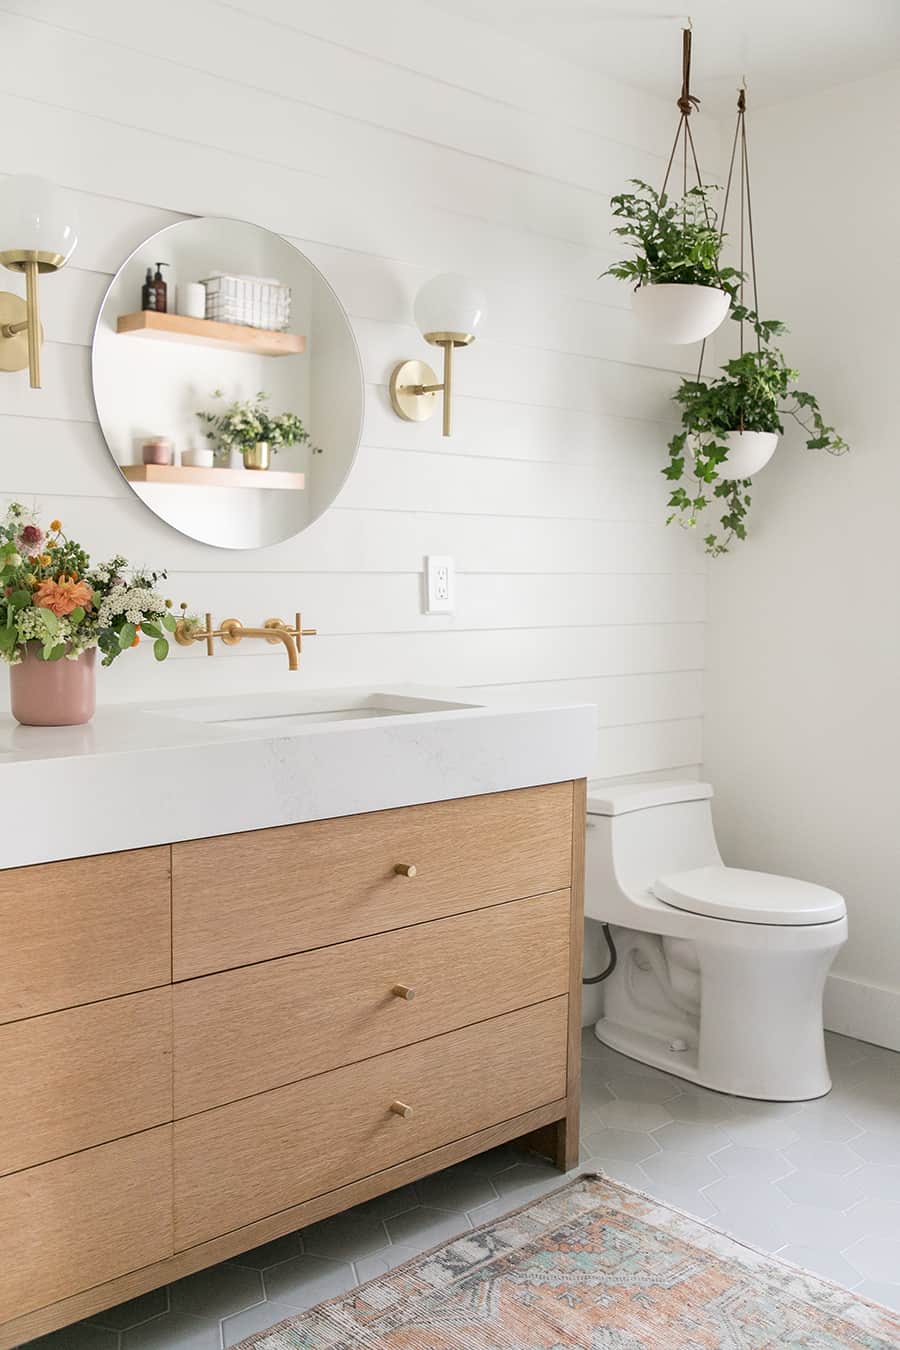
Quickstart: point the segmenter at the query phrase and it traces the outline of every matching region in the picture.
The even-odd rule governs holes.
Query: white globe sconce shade
[[[468,346],[474,341],[486,311],[484,298],[479,288],[467,278],[454,274],[442,274],[432,279],[421,288],[413,305],[416,322],[426,341],[444,349],[443,381],[439,383],[436,374],[428,364],[414,359],[401,362],[393,370],[390,382],[390,398],[395,413],[406,421],[426,421],[434,412],[437,393],[443,394],[443,436],[451,435],[453,348]]]
[[[40,348],[42,340],[38,301],[38,274],[56,271],[66,263],[78,243],[78,227],[71,196],[47,180],[33,175],[15,175],[0,183],[0,264],[26,276],[26,299],[8,292],[0,292],[0,370],[12,372],[29,367],[31,388],[40,388]]]

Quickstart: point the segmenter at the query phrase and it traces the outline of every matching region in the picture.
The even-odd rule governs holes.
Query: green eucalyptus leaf
[[[154,657],[157,661],[161,661],[165,660],[169,652],[169,645],[167,641],[164,637],[159,637],[154,641],[153,648]]]
[[[133,645],[136,634],[136,628],[134,624],[126,622],[118,629],[118,645],[120,650],[125,650]]]

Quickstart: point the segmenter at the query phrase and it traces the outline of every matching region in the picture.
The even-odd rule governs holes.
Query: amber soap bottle
[[[162,275],[161,268],[169,264],[158,262],[156,265],[156,272],[153,278],[152,286],[155,297],[155,303],[151,307],[160,313],[167,313],[167,286]]]

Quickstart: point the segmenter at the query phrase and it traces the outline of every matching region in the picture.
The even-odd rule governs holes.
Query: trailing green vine
[[[751,504],[751,479],[736,480],[727,478],[728,447],[724,436],[737,430],[784,434],[783,418],[791,418],[804,430],[808,449],[823,449],[838,456],[849,448],[834,428],[824,423],[816,396],[796,387],[798,372],[790,367],[773,339],[787,330],[779,320],[759,320],[755,313],[738,304],[732,304],[731,318],[748,323],[760,342],[757,348],[723,364],[721,374],[711,381],[684,379],[673,397],[681,407],[681,430],[672,437],[668,446],[669,462],[661,472],[674,485],[668,501],[667,525],[676,519],[684,528],[696,528],[700,514],[716,500],[722,504],[721,537],[713,531],[705,536],[706,551],[713,557],[728,552],[733,540],[747,538],[746,518]]]

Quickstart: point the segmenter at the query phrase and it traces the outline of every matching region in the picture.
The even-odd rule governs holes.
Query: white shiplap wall
[[[43,285],[44,390],[32,392],[24,376],[0,380],[0,492],[40,500],[97,554],[121,549],[137,561],[168,566],[174,598],[252,621],[300,606],[321,635],[307,645],[302,684],[414,681],[502,689],[514,697],[583,697],[600,705],[597,775],[650,773],[699,763],[705,567],[691,539],[660,525],[666,486],[658,475],[678,357],[637,340],[623,287],[595,279],[612,257],[607,198],[632,174],[658,178],[673,127],[672,107],[506,41],[486,27],[455,19],[419,0],[154,0],[0,0],[0,46],[4,54],[0,114],[4,128],[0,173],[38,171],[77,192],[83,238],[71,265]],[[140,239],[187,213],[248,218],[290,237],[324,271],[349,311],[363,356],[368,410],[359,461],[335,508],[295,541],[249,554],[215,550],[179,536],[152,517],[125,486],[104,449],[92,405],[89,346],[93,322],[111,274]],[[490,301],[487,334],[459,359],[455,435],[442,441],[437,422],[405,425],[390,412],[385,383],[397,358],[428,354],[412,323],[412,298],[422,281],[444,269],[477,277]],[[102,675],[101,697],[110,701],[285,686],[282,654],[246,645],[213,661],[180,649],[160,668],[142,650]],[[453,554],[460,575],[455,616],[421,614],[421,562],[427,552]]]

